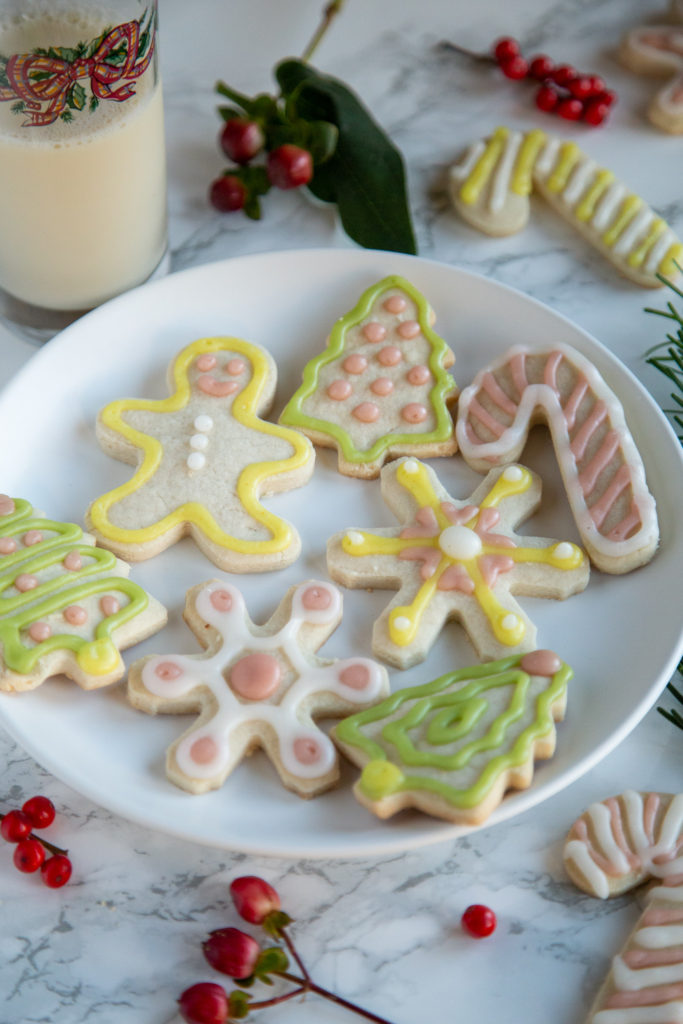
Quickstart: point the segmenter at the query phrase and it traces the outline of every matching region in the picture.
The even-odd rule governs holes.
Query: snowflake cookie
[[[555,723],[564,717],[568,681],[572,678],[572,670],[551,651],[535,651],[447,674],[432,682],[400,690],[372,708],[350,716],[334,727],[332,734],[345,755],[364,770],[353,791],[359,801],[383,819],[407,807],[416,807],[424,812],[457,823],[472,825],[484,822],[510,788],[525,789],[531,784],[535,759],[548,758],[554,754],[556,739]]]
[[[399,592],[375,624],[373,634],[373,653],[403,669],[423,660],[447,619],[460,619],[481,659],[487,660],[536,648],[536,628],[511,595],[515,594],[562,599],[587,587],[590,563],[579,547],[569,542],[514,535],[515,527],[530,516],[540,504],[541,478],[520,464],[492,470],[469,499],[456,502],[442,487],[432,469],[412,457],[394,462],[383,469],[381,481],[383,498],[403,525],[374,531],[353,528],[332,537],[328,543],[328,569],[333,579],[349,587],[398,588]]]
[[[289,589],[275,613],[263,627],[250,621],[242,594],[230,584],[215,580],[192,587],[187,596],[185,620],[206,649],[205,654],[150,656],[135,663],[129,673],[129,698],[134,706],[148,713],[200,713],[196,722],[167,751],[167,775],[175,784],[195,794],[220,787],[239,761],[258,747],[264,747],[285,785],[302,797],[311,797],[331,787],[338,779],[338,758],[332,741],[313,723],[313,717],[337,717],[374,703],[389,693],[387,670],[368,659],[323,660],[313,655],[342,620],[342,598],[338,589],[329,583],[310,581]]]
[[[367,478],[376,477],[387,458],[410,453],[427,457],[452,454],[456,449],[453,424],[447,404],[456,397],[455,381],[445,370],[454,363],[454,354],[432,328],[433,314],[424,296],[401,276],[387,277],[365,291],[355,308],[337,321],[331,333],[325,351],[309,362],[304,370],[302,384],[284,409],[279,422],[298,428],[319,446],[338,448],[338,470],[345,475]]]
[[[293,489],[307,482],[313,470],[314,452],[310,442],[300,434],[260,419],[271,406],[275,390],[276,366],[267,351],[237,338],[214,337],[197,340],[180,352],[169,370],[171,397],[160,400],[129,399],[112,402],[101,411],[96,428],[103,449],[119,460],[138,464],[131,480],[95,500],[87,512],[88,524],[101,543],[126,559],[136,561],[152,557],[189,533],[203,552],[222,569],[235,572],[265,571],[289,565],[300,553],[300,539],[293,527],[261,506],[260,495]]]

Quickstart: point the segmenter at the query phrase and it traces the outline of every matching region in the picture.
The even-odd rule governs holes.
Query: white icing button
[[[362,534],[356,531],[348,531],[346,534],[346,539],[351,545],[356,546],[363,544],[364,540]]]
[[[418,465],[417,460],[413,459],[408,459],[403,465],[404,472],[412,474],[418,472]]]
[[[506,469],[502,475],[505,480],[511,482],[517,482],[521,480],[523,476],[522,469],[518,466],[511,466]]]
[[[505,631],[511,631],[515,630],[518,626],[519,622],[517,617],[513,614],[507,614],[503,619],[501,623],[502,629]]]
[[[213,419],[208,415],[203,414],[197,416],[194,422],[194,428],[200,432],[207,432],[211,430],[213,426]]]
[[[554,558],[558,560],[568,560],[572,558],[574,553],[573,545],[568,542],[560,542],[555,547],[552,553]]]
[[[206,458],[204,454],[195,451],[190,454],[187,459],[187,465],[190,470],[198,470],[203,468],[206,462]]]
[[[208,437],[205,434],[199,433],[192,436],[189,443],[191,448],[198,450],[203,450],[207,448],[209,441]]]
[[[454,560],[463,561],[475,558],[482,553],[482,540],[472,529],[462,525],[452,525],[444,530],[440,535],[438,540],[439,546],[445,555]]]
[[[404,616],[397,616],[393,621],[393,625],[396,630],[400,632],[404,632],[408,630],[412,625],[410,619]]]

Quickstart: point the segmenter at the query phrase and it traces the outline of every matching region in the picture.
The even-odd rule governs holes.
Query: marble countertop
[[[680,790],[683,736],[652,709],[622,744],[590,773],[553,798],[513,820],[462,839],[396,855],[364,860],[287,861],[220,851],[155,834],[100,809],[44,771],[4,734],[0,734],[0,809],[16,805],[39,791],[53,798],[61,814],[54,841],[70,846],[77,869],[69,886],[54,892],[12,869],[9,848],[0,849],[0,1024],[80,1024],[163,1024],[174,1019],[174,1000],[185,987],[199,980],[221,980],[203,962],[200,943],[210,929],[234,923],[227,886],[236,874],[259,873],[275,884],[293,917],[301,951],[317,980],[399,1024],[422,1020],[466,1024],[478,1021],[578,1024],[639,912],[633,896],[602,903],[579,894],[563,873],[561,853],[565,831],[590,802],[627,789]],[[575,321],[618,355],[662,404],[666,403],[666,381],[644,362],[643,353],[665,334],[642,307],[663,300],[624,281],[549,210],[537,210],[523,235],[494,241],[477,235],[455,219],[444,192],[445,171],[461,148],[501,123],[545,127],[575,139],[648,199],[682,231],[681,138],[659,134],[643,117],[653,83],[627,74],[616,62],[613,49],[623,29],[663,12],[664,2],[644,4],[635,0],[520,0],[515,5],[486,0],[468,6],[438,0],[351,1],[316,55],[316,65],[349,81],[404,152],[421,255],[476,271],[520,289]],[[170,232],[173,270],[250,252],[347,244],[330,212],[295,194],[269,195],[261,223],[216,214],[206,203],[207,184],[224,166],[215,143],[218,127],[212,84],[221,76],[247,93],[270,87],[269,70],[279,58],[301,51],[317,22],[323,0],[235,0],[231,2],[162,0],[160,29],[169,161]],[[515,34],[528,51],[541,51],[603,75],[621,96],[608,128],[593,131],[536,114],[528,90],[436,49],[442,38],[483,49],[498,34]],[[311,998],[264,1011],[273,1024],[352,1020],[344,1011]],[[468,939],[458,926],[463,909],[476,901],[490,905],[499,917],[497,932],[485,943]],[[1,381],[8,380],[36,351],[29,343],[0,326]]]

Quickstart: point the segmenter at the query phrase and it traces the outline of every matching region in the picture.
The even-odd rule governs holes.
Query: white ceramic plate
[[[538,764],[531,788],[508,796],[487,824],[503,821],[541,802],[591,768],[623,739],[646,712],[670,676],[681,653],[680,567],[683,562],[683,462],[679,445],[653,400],[617,359],[576,326],[523,295],[478,276],[434,262],[389,253],[325,250],[255,255],[189,270],[131,292],[86,316],[41,350],[0,396],[0,437],[23,439],[4,448],[1,490],[27,498],[53,518],[80,520],[91,499],[128,478],[132,469],[103,455],[94,436],[96,412],[111,399],[133,396],[163,397],[167,363],[189,341],[210,334],[235,334],[269,348],[280,368],[275,416],[299,382],[302,365],[321,348],[334,319],[350,309],[365,288],[388,273],[402,273],[427,295],[437,314],[436,327],[456,353],[455,377],[462,388],[485,362],[515,343],[567,342],[592,359],[622,400],[645,462],[660,512],[661,548],[651,565],[622,578],[593,572],[587,591],[564,602],[521,599],[539,627],[539,645],[556,650],[576,671],[554,759]],[[196,798],[174,787],[164,776],[165,748],[188,722],[175,716],[150,717],[127,706],[124,684],[86,694],[67,680],[57,679],[21,696],[0,695],[0,722],[29,753],[63,781],[101,805],[146,826],[204,843],[243,851],[296,856],[374,855],[452,838],[467,831],[411,812],[382,823],[357,804],[349,790],[358,770],[345,764],[339,789],[308,802],[284,790],[261,752],[239,767],[220,790]],[[392,517],[380,499],[378,484],[339,476],[334,452],[319,450],[314,477],[307,488],[266,499],[266,506],[295,523],[304,539],[303,555],[289,570],[233,578],[243,589],[253,619],[268,618],[289,585],[310,577],[326,578],[325,543],[331,533],[346,527],[392,525]],[[166,630],[124,655],[128,664],[144,653],[194,652],[198,644],[180,619],[187,587],[217,574],[189,539],[134,569],[133,576],[168,606],[171,618]],[[545,478],[542,507],[520,532],[578,541],[547,434],[537,429],[521,459]],[[370,655],[371,624],[392,593],[345,592],[345,620],[321,651],[326,656]],[[447,671],[477,662],[460,626],[447,626],[424,664],[391,674],[393,687],[428,681]],[[466,497],[481,479],[458,456],[432,462],[453,496]]]

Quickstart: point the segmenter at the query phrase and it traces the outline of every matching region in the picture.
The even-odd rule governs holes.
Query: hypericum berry
[[[24,873],[32,873],[38,870],[42,865],[45,859],[45,849],[38,839],[24,839],[18,843],[15,849],[13,857],[14,863],[18,870]]]
[[[569,83],[577,77],[577,73],[573,66],[565,64],[555,68],[552,74],[552,77],[555,83],[563,87],[568,87]]]
[[[276,187],[285,190],[301,187],[309,182],[313,175],[313,162],[310,152],[294,144],[286,143],[269,152],[267,163],[267,173],[269,181]]]
[[[595,98],[609,106],[613,105],[617,99],[617,94],[614,90],[606,89],[597,96]]]
[[[537,107],[541,110],[547,112],[553,111],[557,105],[559,100],[559,94],[550,85],[545,85],[540,88],[536,94],[535,101]]]
[[[233,212],[244,208],[247,196],[246,187],[240,179],[233,175],[224,175],[211,183],[209,194],[209,198],[212,206],[221,212]]]
[[[243,876],[233,880],[230,886],[231,895],[238,914],[245,920],[253,924],[260,925],[270,913],[280,910],[280,899],[274,888],[264,880],[256,876]]]
[[[223,151],[230,159],[239,164],[246,164],[261,151],[265,142],[265,137],[259,123],[244,118],[234,118],[225,122],[220,135],[220,144]]]
[[[209,937],[202,945],[205,958],[213,968],[237,981],[249,978],[254,972],[261,950],[257,941],[251,936],[233,927],[228,927],[215,930],[210,933]]]
[[[72,865],[70,860],[66,855],[58,854],[46,859],[41,867],[41,874],[44,884],[51,888],[59,888],[65,885],[70,879],[72,872]]]
[[[578,76],[568,83],[568,89],[572,96],[580,100],[584,100],[593,95],[592,79],[587,76]]]
[[[32,822],[28,815],[23,811],[17,810],[12,810],[5,815],[0,823],[0,833],[5,840],[9,842],[16,843],[28,838],[32,830]]]
[[[541,80],[548,78],[551,74],[554,68],[554,62],[547,56],[542,54],[534,57],[529,64],[529,77]]]
[[[588,101],[584,108],[582,116],[584,121],[594,126],[600,125],[609,114],[609,105],[597,98]]]
[[[596,75],[590,76],[591,88],[591,96],[597,96],[606,90],[606,84],[600,75]]]
[[[514,80],[521,80],[527,76],[529,68],[527,61],[520,55],[515,55],[499,62],[500,68],[503,74],[507,77]]]
[[[495,913],[485,905],[476,904],[468,907],[462,915],[461,922],[464,929],[473,937],[477,939],[487,937],[495,930],[497,922]]]
[[[518,55],[520,51],[519,45],[515,39],[511,37],[501,37],[494,45],[493,52],[494,56],[499,63]]]
[[[48,827],[53,823],[56,813],[54,805],[47,797],[41,796],[35,796],[24,803],[22,807],[22,812],[29,818],[34,829],[43,829]]]
[[[225,1024],[228,1018],[229,1002],[227,994],[221,985],[215,983],[203,982],[194,985],[184,991],[178,1000],[179,1014],[187,1024]]]
[[[556,110],[558,115],[568,120],[579,120],[582,115],[584,107],[582,101],[574,98],[561,100],[557,105]]]

